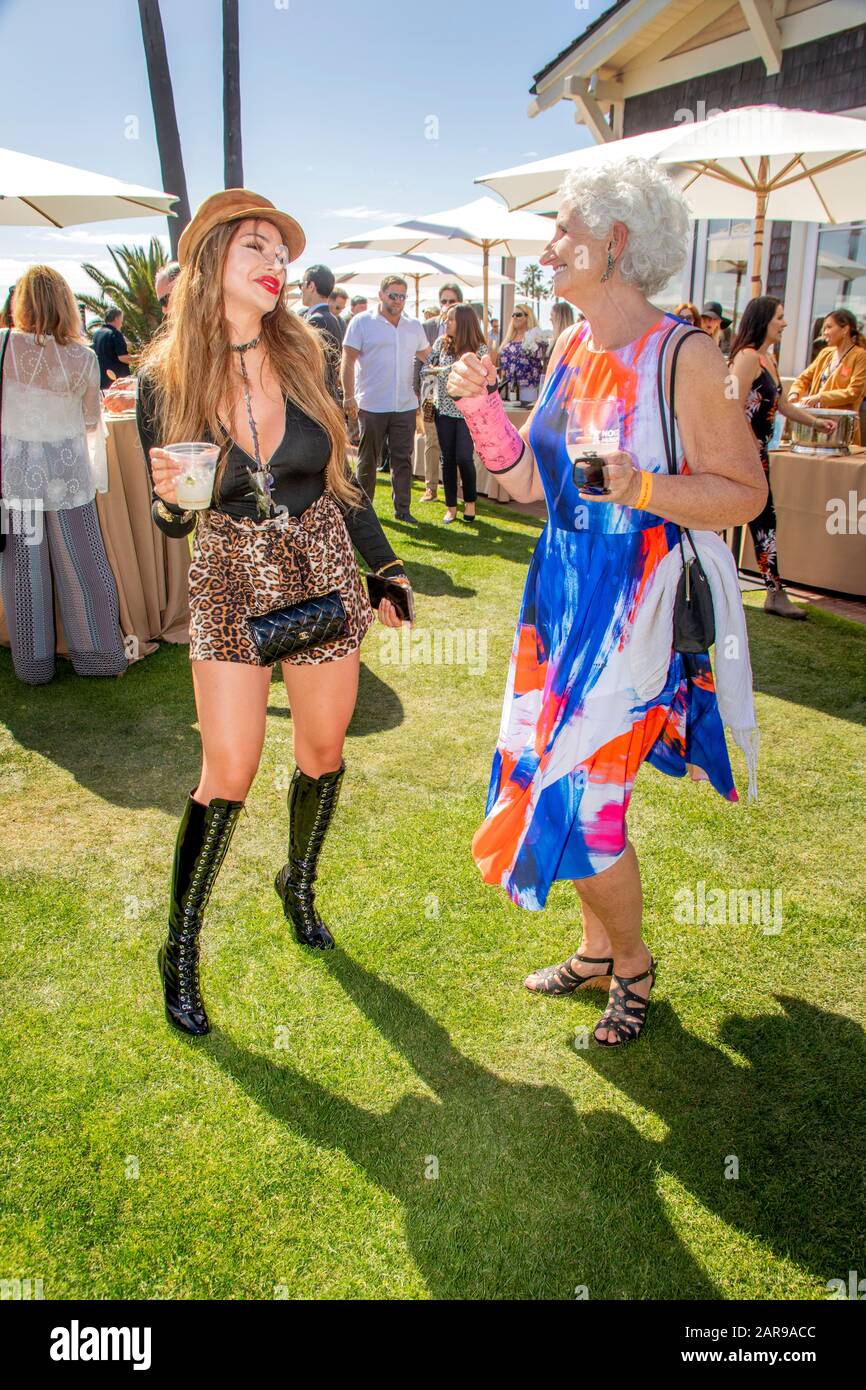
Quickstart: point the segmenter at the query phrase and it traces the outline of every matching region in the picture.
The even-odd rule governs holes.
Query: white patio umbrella
[[[0,224],[11,226],[50,227],[55,228],[141,216],[172,216],[171,205],[177,200],[177,196],[15,151],[0,149]]]
[[[421,290],[437,290],[444,284],[455,281],[473,291],[479,289],[479,267],[467,258],[456,256],[435,256],[409,254],[372,258],[330,267],[337,283],[351,284],[355,289],[355,282],[364,282],[366,290],[374,289],[378,292],[377,282],[387,274],[401,274],[415,289],[415,314],[419,313]],[[513,282],[501,274],[489,271],[489,284],[499,285]],[[300,281],[290,282],[290,288]]]
[[[834,276],[846,281],[851,281],[866,274],[866,267],[848,258],[839,256],[827,251],[823,251],[818,254],[817,265],[817,275],[822,276]]]
[[[855,118],[762,105],[725,111],[702,122],[691,122],[584,149],[480,177],[476,182],[497,190],[512,209],[555,210],[559,185],[568,170],[639,155],[672,166],[669,173],[683,190],[694,216],[754,219],[752,294],[760,294],[760,270],[765,218],[840,223],[866,216],[866,122]]]
[[[392,226],[375,229],[362,237],[340,240],[334,248],[378,249],[404,254],[422,252],[426,255],[471,250],[480,251],[482,256],[482,277],[485,326],[488,321],[489,256],[492,249],[505,257],[532,255],[542,250],[549,240],[552,228],[548,219],[522,212],[511,212],[493,197],[485,196],[461,206],[408,219]]]

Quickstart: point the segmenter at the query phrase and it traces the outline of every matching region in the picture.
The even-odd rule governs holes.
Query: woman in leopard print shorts
[[[361,642],[374,617],[359,577],[353,546],[371,567],[409,587],[405,572],[386,539],[371,504],[347,467],[345,419],[327,384],[326,347],[317,330],[284,306],[286,266],[303,251],[305,235],[295,220],[248,190],[226,190],[205,200],[179,240],[180,270],[165,323],[143,355],[138,397],[138,427],[152,483],[154,522],[168,534],[181,537],[196,527],[190,572],[190,658],[202,744],[202,776],[187,798],[177,836],[171,880],[168,937],[158,952],[167,1016],[180,1030],[197,1035],[210,1030],[198,978],[199,939],[206,903],[258,767],[263,745],[271,668],[261,665],[245,619],[337,588],[347,615],[347,633],[335,641],[297,652],[281,663],[291,710],[296,767],[288,794],[288,858],[274,884],[299,942],[312,948],[329,949],[335,942],[315,907],[313,886],[324,837],[333,816],[345,767],[341,751],[357,697]],[[209,441],[221,446],[212,502],[204,512],[185,512],[177,505],[176,480],[180,469],[163,446],[180,441]],[[400,627],[395,607],[384,599],[377,610],[385,626]]]

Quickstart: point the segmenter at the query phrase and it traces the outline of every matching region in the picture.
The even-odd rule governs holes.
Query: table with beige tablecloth
[[[781,449],[770,453],[770,479],[777,519],[777,551],[780,577],[791,585],[831,590],[845,595],[866,596],[866,517],[858,510],[866,500],[866,448],[859,447],[846,455],[799,454]],[[757,572],[758,568],[748,527],[744,529],[740,567]]]
[[[120,624],[130,661],[154,653],[159,641],[182,644],[189,642],[189,617],[187,579],[190,557],[188,538],[169,539],[153,524],[149,482],[134,417],[107,417],[108,493],[96,495],[97,511],[108,560],[117,585],[120,609]],[[63,657],[69,654],[55,593],[56,651]],[[5,616],[0,602],[0,644],[9,645]]]

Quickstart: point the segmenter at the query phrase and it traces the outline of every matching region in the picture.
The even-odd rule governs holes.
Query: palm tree
[[[534,302],[536,319],[540,317],[540,301],[549,297],[550,293],[550,284],[545,281],[540,266],[536,263],[532,263],[526,269],[523,278],[519,283],[518,287],[526,299]]]
[[[165,251],[159,240],[153,237],[147,249],[124,245],[108,249],[117,270],[117,278],[113,278],[91,264],[83,264],[83,269],[99,288],[99,296],[80,294],[76,298],[99,322],[103,321],[107,310],[112,306],[121,309],[124,315],[123,332],[132,351],[138,351],[148,342],[163,321],[162,313],[155,293],[154,282],[157,270],[165,263]],[[87,326],[92,329],[98,323],[92,323]]]
[[[182,154],[164,33],[158,0],[138,0],[141,25],[163,186],[166,191],[176,193],[178,200],[173,209],[175,215],[168,218],[168,227],[172,256],[176,258],[179,236],[190,219],[190,212]]]
[[[229,188],[243,188],[242,137],[241,124],[238,0],[223,0],[223,106],[224,128],[224,187]]]

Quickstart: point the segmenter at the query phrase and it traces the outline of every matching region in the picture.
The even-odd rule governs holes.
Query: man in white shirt
[[[418,399],[413,380],[416,359],[424,363],[432,350],[420,322],[402,314],[408,290],[405,281],[391,274],[381,281],[378,309],[357,314],[349,321],[343,343],[341,372],[345,411],[350,418],[357,416],[360,424],[358,479],[370,498],[374,496],[378,466],[384,442],[388,442],[395,516],[399,520],[417,524],[410,511],[412,467]]]

